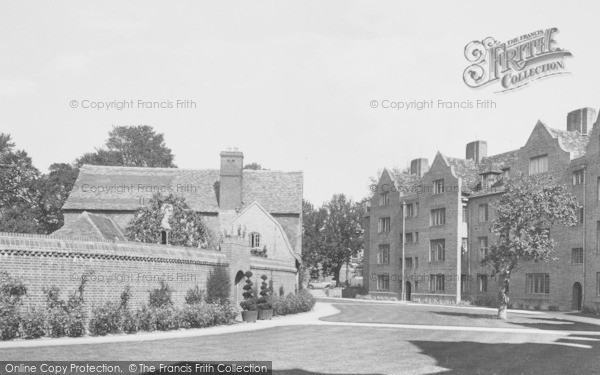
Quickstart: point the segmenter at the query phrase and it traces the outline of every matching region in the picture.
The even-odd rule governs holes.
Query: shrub
[[[36,339],[45,336],[46,319],[47,319],[45,310],[43,309],[32,307],[24,312],[21,316],[21,323],[22,337],[28,339]]]
[[[252,275],[253,275],[251,271],[247,271],[245,274],[246,279],[245,284],[243,287],[244,291],[243,296],[244,300],[240,302],[240,305],[244,311],[254,311],[257,309],[257,305],[255,289],[253,288],[253,284],[251,280]]]
[[[559,306],[557,305],[550,305],[549,307],[548,305],[548,310],[551,311],[559,311]]]
[[[384,295],[372,295],[368,294],[366,295],[356,294],[356,299],[372,300],[387,301],[398,301],[397,297],[388,296]],[[432,302],[427,302],[423,299],[416,299],[415,301],[419,302],[430,303]]]
[[[82,304],[77,306],[71,307],[67,313],[66,334],[70,337],[82,337],[85,333],[85,325],[87,318],[87,314]]]
[[[164,281],[160,281],[160,287],[154,289],[150,291],[149,298],[149,306],[157,308],[173,304],[172,299],[172,290],[168,284]]]
[[[279,289],[279,296],[283,297],[285,294],[283,285],[281,285]]]
[[[145,304],[138,308],[135,314],[136,325],[140,331],[156,331],[156,324],[155,309],[145,305]]]
[[[164,306],[157,308],[155,312],[156,326],[157,330],[163,331],[174,330],[179,329],[180,323],[180,315],[178,309],[171,305],[164,305]]]
[[[356,298],[357,294],[365,295],[369,292],[364,289],[365,288],[359,287],[347,287],[342,290],[342,298]]]
[[[131,289],[129,285],[126,285],[124,289],[120,296],[120,308],[125,309],[129,308],[129,302],[131,298]]]
[[[60,307],[48,308],[48,325],[49,335],[54,338],[58,337],[62,337],[66,335],[66,328],[68,320],[68,315],[64,308]]]
[[[103,305],[93,309],[91,318],[89,324],[89,331],[91,335],[100,336],[113,333],[118,333],[120,330],[121,310],[120,305],[111,302],[107,302]]]
[[[121,310],[121,314],[120,325],[119,329],[123,332],[130,334],[134,333],[138,331],[136,316],[127,308]]]
[[[534,309],[539,311],[540,309],[541,311],[541,305],[536,305],[535,304]]]
[[[259,310],[268,310],[272,308],[271,304],[268,299],[269,290],[268,287],[266,280],[267,280],[267,276],[266,275],[262,275],[261,277],[262,281],[261,285],[260,296],[258,299],[258,304],[257,306]]]
[[[185,303],[190,305],[202,303],[203,299],[203,291],[199,289],[201,288],[197,285],[193,288],[189,288],[187,292],[185,298]]]
[[[26,295],[27,289],[21,280],[16,278],[11,277],[5,272],[0,272],[0,339],[5,340],[9,340],[15,338],[19,334],[20,312],[22,297]]]
[[[207,304],[188,304],[184,305],[181,311],[181,323],[183,327],[188,328],[201,328],[209,326],[214,321],[214,317],[212,316],[210,311],[206,308]]]
[[[316,302],[316,298],[309,292],[303,289],[299,293],[295,295],[291,293],[284,297],[275,297],[271,299],[272,307],[275,315],[282,315],[295,314],[301,312],[306,312],[312,310]]]
[[[219,265],[211,272],[209,274],[207,278],[206,289],[206,303],[210,303],[217,302],[215,303],[223,302],[228,300],[230,295],[231,281],[230,282],[228,271],[223,267]]]

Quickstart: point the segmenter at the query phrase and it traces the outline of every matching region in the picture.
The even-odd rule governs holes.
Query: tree
[[[363,248],[363,237],[362,218],[364,210],[364,202],[355,203],[342,194],[335,194],[329,202],[325,204],[327,215],[322,231],[322,237],[319,242],[319,255],[321,267],[324,273],[332,273],[338,285],[340,270],[343,264],[350,261],[350,257],[355,256],[359,250]]]
[[[15,149],[15,145],[8,134],[0,133],[0,231],[28,233],[35,233],[39,232],[38,218],[39,214],[37,204],[39,195],[35,185],[40,175],[39,171],[34,167],[31,159],[25,151]]]
[[[258,163],[254,162],[252,163],[251,163],[244,165],[243,169],[252,170],[266,170]]]
[[[206,303],[218,303],[222,304],[227,302],[229,298],[230,294],[231,283],[229,274],[226,268],[219,265],[213,270],[209,274],[206,284]]]
[[[87,153],[80,158],[74,163],[78,166],[85,164],[117,166],[160,167],[165,167],[167,168],[176,167],[173,162],[174,157],[170,149],[165,144],[163,134],[156,133],[152,127],[147,125],[138,125],[136,126],[123,126],[113,127],[105,144],[105,148],[101,148],[92,153]]]
[[[318,269],[321,259],[320,252],[322,240],[323,242],[322,232],[325,226],[325,222],[327,217],[327,211],[323,206],[317,209],[309,202],[303,199],[302,208],[303,227],[302,236],[302,251],[301,256],[302,260],[300,268],[300,283],[303,287],[308,270],[314,270]]]
[[[507,317],[508,298],[507,291],[512,273],[524,262],[535,262],[555,260],[552,256],[556,243],[549,234],[554,225],[573,226],[577,223],[577,211],[581,207],[574,196],[569,193],[566,187],[557,185],[549,174],[539,174],[531,176],[519,175],[506,181],[505,190],[498,203],[496,217],[491,228],[491,233],[497,237],[496,243],[490,247],[490,252],[482,261],[482,265],[491,265],[493,274],[500,274],[500,283],[498,293],[498,317],[506,321]]]
[[[78,174],[78,169],[68,164],[62,163],[55,163],[50,166],[49,173],[41,176],[36,183],[36,188],[39,193],[37,205],[39,209],[40,223],[40,229],[45,233],[51,233],[62,227],[64,223],[64,219],[62,211],[62,207],[74,185]]]
[[[164,230],[165,208],[169,207],[170,213],[166,218],[168,224],[171,228],[169,232],[169,244],[188,247],[209,247],[213,248],[217,245],[210,234],[210,230],[206,227],[201,214],[190,209],[184,198],[173,194],[163,195],[157,192],[150,200],[148,205],[142,208],[135,213],[134,217],[129,223],[126,229],[126,236],[129,240],[133,241],[149,243],[160,243],[162,233]]]

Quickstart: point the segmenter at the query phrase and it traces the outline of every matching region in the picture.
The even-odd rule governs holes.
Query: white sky
[[[18,147],[27,151],[42,171],[55,162],[69,162],[103,144],[112,125],[148,124],[163,133],[181,168],[219,168],[219,151],[235,146],[244,152],[246,162],[258,162],[269,169],[304,170],[305,197],[318,205],[337,192],[359,199],[368,194],[369,177],[385,166],[404,165],[418,156],[433,159],[437,150],[451,156],[464,157],[464,144],[477,138],[487,140],[490,153],[504,152],[523,145],[538,118],[553,127],[564,129],[567,111],[585,106],[600,107],[600,54],[598,25],[599,1],[559,2],[555,1],[501,2],[463,1],[296,1],[194,2],[47,2],[4,1],[0,5],[0,132],[11,133]],[[468,64],[462,53],[467,42],[492,36],[503,42],[529,32],[558,26],[557,45],[574,53],[566,62],[571,75],[541,80],[524,89],[497,95],[498,85],[473,91],[463,83],[462,74]],[[370,100],[466,100],[491,99],[497,102],[496,110],[436,110],[407,112],[369,108]],[[70,100],[89,101],[137,100],[155,101],[189,99],[197,101],[198,109],[116,110],[71,109]]]

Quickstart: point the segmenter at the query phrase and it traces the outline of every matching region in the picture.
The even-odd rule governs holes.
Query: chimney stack
[[[242,208],[242,203],[243,163],[243,153],[239,151],[236,148],[228,151],[222,151],[220,154],[221,159],[220,170],[219,204],[221,210],[234,210]]]
[[[429,167],[428,159],[424,158],[419,158],[411,161],[410,168],[410,173],[416,175],[420,177],[428,171]]]
[[[487,141],[474,141],[466,144],[466,160],[473,160],[477,163],[481,162],[482,158],[487,157]]]
[[[567,116],[567,131],[578,131],[581,135],[586,135],[592,128],[597,116],[597,112],[594,108],[585,107],[569,112]]]

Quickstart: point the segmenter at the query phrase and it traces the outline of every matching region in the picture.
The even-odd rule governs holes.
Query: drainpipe
[[[586,290],[586,266],[587,266],[586,262],[587,256],[586,257],[587,249],[587,231],[586,208],[586,200],[587,180],[588,182],[587,175],[587,165],[584,165],[583,172],[583,233],[583,273],[582,292],[581,307],[583,308],[585,302]]]
[[[404,301],[406,300],[406,294],[405,265],[405,229],[406,207],[406,203],[403,199],[402,204],[402,236],[401,240],[402,258],[401,264],[402,266],[402,276],[401,287],[402,285],[401,294],[401,300]]]

